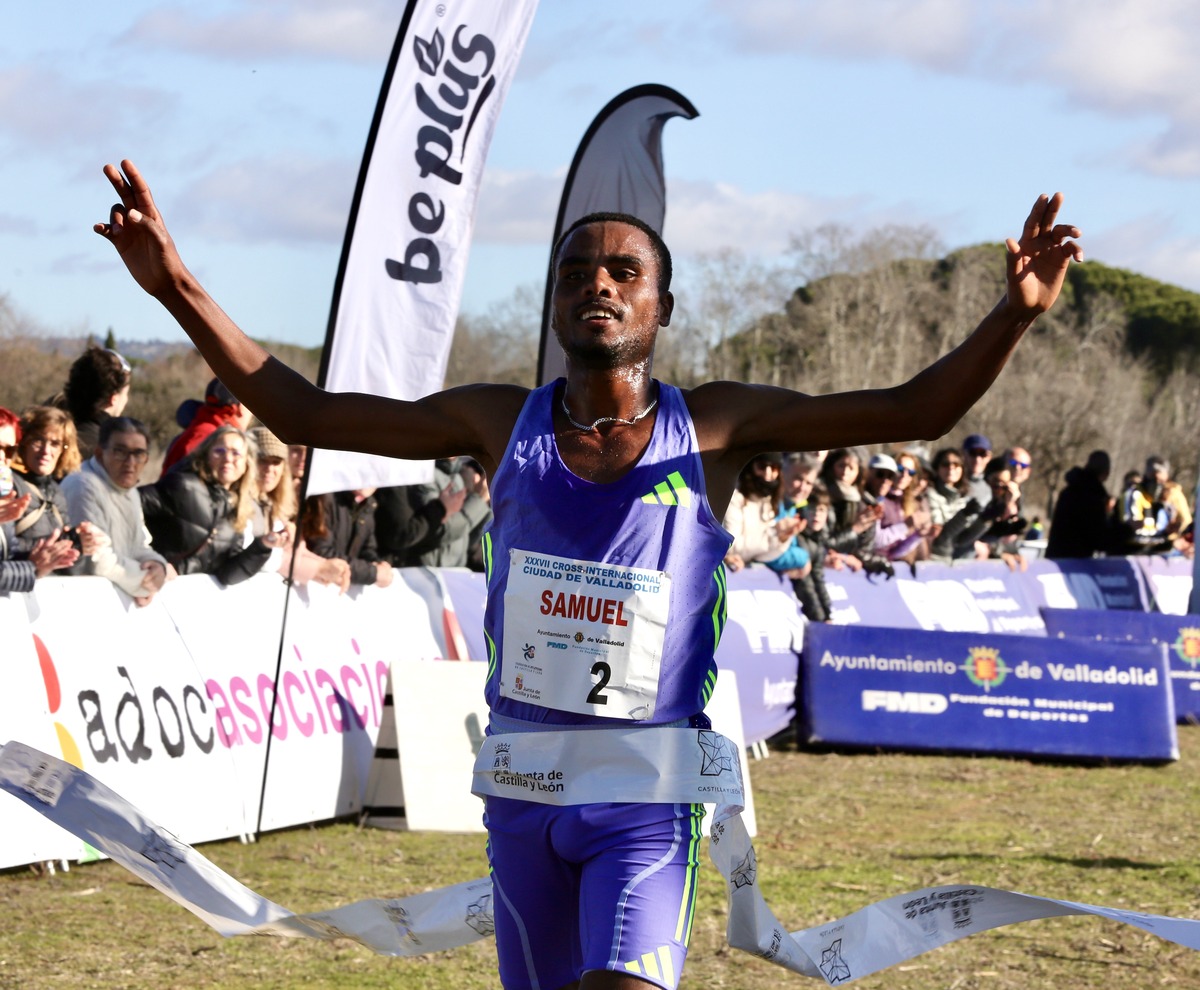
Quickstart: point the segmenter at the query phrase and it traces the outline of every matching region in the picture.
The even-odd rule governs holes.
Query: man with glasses
[[[1009,447],[1002,455],[1004,462],[1012,473],[1012,480],[1019,486],[1023,486],[1031,476],[1031,468],[1032,460],[1029,451],[1021,447]]]
[[[162,556],[151,549],[137,487],[149,456],[149,436],[147,428],[137,419],[121,416],[105,420],[100,426],[98,443],[93,456],[83,463],[81,469],[65,477],[61,487],[67,498],[71,518],[89,520],[111,537],[112,546],[90,558],[86,573],[107,578],[133,598],[140,607],[146,605],[174,573]]]
[[[969,435],[964,441],[963,448],[964,469],[970,494],[982,505],[986,505],[992,497],[991,488],[985,478],[985,473],[992,456],[992,444],[986,436],[977,433]]]

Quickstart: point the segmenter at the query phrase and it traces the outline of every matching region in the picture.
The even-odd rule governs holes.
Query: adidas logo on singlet
[[[678,505],[686,508],[691,506],[691,493],[686,484],[685,480],[679,472],[675,471],[670,474],[665,481],[660,483],[650,492],[641,497],[642,503],[672,507]]]
[[[625,969],[629,972],[650,977],[656,980],[661,980],[668,985],[675,985],[675,975],[669,946],[664,945],[657,948],[657,955],[653,952],[644,953],[638,961],[630,961],[625,963]]]

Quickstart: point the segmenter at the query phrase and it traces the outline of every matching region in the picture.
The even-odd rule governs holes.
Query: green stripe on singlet
[[[489,532],[485,532],[482,537],[481,544],[485,573],[485,579],[490,582],[492,571],[492,540]]]
[[[689,943],[695,914],[696,900],[696,884],[699,862],[699,848],[702,835],[703,805],[693,804],[690,819],[690,830],[688,860],[685,884],[675,935],[675,939],[686,947]]]
[[[726,576],[724,565],[720,564],[714,573],[714,579],[717,585],[718,593],[712,614],[714,633],[714,653],[722,634],[727,618],[728,610]]]

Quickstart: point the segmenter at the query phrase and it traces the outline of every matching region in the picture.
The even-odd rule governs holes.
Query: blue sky
[[[522,285],[540,286],[563,177],[588,122],[611,97],[633,85],[655,81],[675,88],[695,104],[701,117],[668,123],[663,144],[669,188],[665,234],[686,274],[688,254],[732,247],[770,259],[787,247],[789,235],[833,221],[864,231],[889,223],[927,225],[947,249],[1015,234],[1036,194],[1061,189],[1067,197],[1064,218],[1083,228],[1087,256],[1200,291],[1200,58],[1200,7],[1191,0],[730,0],[542,1],[494,139],[482,193],[462,308],[477,313]],[[110,247],[89,231],[112,200],[100,166],[130,156],[145,172],[186,262],[238,322],[257,337],[315,345],[323,335],[346,216],[367,131],[403,3],[363,0],[216,0],[170,3],[127,0],[122,5],[21,3],[5,11],[0,42],[0,175],[8,193],[0,203],[0,291],[24,323],[58,335],[115,330],[119,338],[181,340],[183,332],[124,276]]]

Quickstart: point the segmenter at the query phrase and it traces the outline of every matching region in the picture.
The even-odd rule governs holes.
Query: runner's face
[[[658,330],[669,323],[673,301],[670,293],[659,294],[659,263],[649,238],[638,228],[619,222],[591,223],[574,231],[563,244],[556,259],[552,315],[552,326],[570,361],[585,368],[611,369],[649,364]]]

